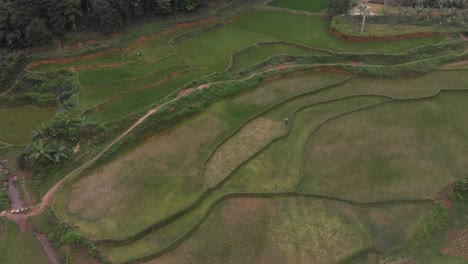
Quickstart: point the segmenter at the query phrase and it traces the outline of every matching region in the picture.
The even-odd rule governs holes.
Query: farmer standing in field
[[[285,125],[288,125],[288,118],[285,118]]]

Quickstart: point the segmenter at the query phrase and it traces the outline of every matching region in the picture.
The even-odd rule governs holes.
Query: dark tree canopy
[[[203,0],[0,0],[0,47],[6,47],[12,49],[40,45],[49,40],[54,35],[62,35],[69,31],[73,31],[83,29],[99,31],[108,33],[119,31],[133,20],[143,16],[168,15],[180,12],[190,12],[203,4]]]

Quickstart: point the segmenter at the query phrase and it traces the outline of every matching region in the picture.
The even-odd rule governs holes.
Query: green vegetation
[[[460,102],[467,99],[468,94],[463,92],[442,92],[437,98],[418,101],[406,101],[387,104],[376,109],[352,114],[332,121],[312,136],[305,150],[305,180],[298,188],[303,192],[309,192],[358,201],[373,201],[426,198],[432,198],[445,186],[454,180],[463,177],[463,160],[468,158],[468,147],[464,131],[468,128],[465,119],[468,114]],[[359,168],[351,164],[360,163]],[[341,177],[346,174],[346,178]]]
[[[106,83],[95,86],[87,87],[82,88],[79,97],[79,104],[77,108],[83,110],[89,109],[97,106],[119,95],[141,89],[147,89],[152,86],[156,86],[161,84],[171,78],[172,78],[172,75],[181,74],[189,70],[186,66],[179,66],[159,71],[139,78],[116,81]]]
[[[200,25],[181,28],[175,29],[174,30],[170,29],[163,31],[160,36],[155,37],[154,39],[150,40],[127,52],[125,59],[131,61],[136,61],[142,63],[149,64],[154,63],[170,55],[176,53],[172,46],[171,40],[176,37],[184,34],[190,32],[198,30],[202,28],[207,27],[213,24],[213,21],[208,23],[204,23]],[[142,55],[138,55],[139,52]]]
[[[405,51],[414,48],[439,43],[446,37],[442,36],[434,36],[400,41],[382,42],[370,42],[362,43],[348,42],[337,38],[329,32],[329,21],[325,18],[313,16],[298,15],[281,12],[257,11],[252,11],[241,16],[228,26],[235,28],[267,35],[274,37],[280,40],[295,42],[312,47],[325,49],[340,52],[369,53],[383,52],[388,53],[396,53]]]
[[[0,174],[0,185],[1,183],[0,190],[0,212],[4,211],[5,210],[9,210],[10,208],[10,203],[8,195],[6,186],[3,183],[7,182],[8,179],[7,178],[1,171]],[[1,242],[1,238],[0,240]]]
[[[438,25],[432,26],[409,25],[405,24],[390,24],[366,23],[364,32],[360,32],[361,25],[353,20],[342,16],[335,16],[332,20],[330,28],[344,34],[348,36],[367,37],[384,37],[399,36],[407,34],[420,33],[430,32],[437,33],[453,33],[458,31],[456,28]]]
[[[90,113],[90,118],[101,121],[106,121],[115,120],[132,114],[150,105],[155,104],[162,99],[183,86],[184,84],[188,83],[192,80],[209,74],[210,73],[204,70],[194,69],[188,73],[170,79],[160,84],[156,84],[147,88],[140,90],[136,90],[123,97],[104,105],[96,111]]]
[[[324,10],[327,6],[328,0],[316,0],[312,1],[304,0],[273,0],[273,1],[269,3],[269,5],[277,7],[286,8],[305,11],[314,12],[320,12]]]
[[[325,53],[313,49],[309,49],[296,45],[285,43],[259,43],[240,52],[234,54],[232,63],[230,71],[237,71],[244,70],[255,64],[263,61],[271,57],[281,55],[322,55]]]
[[[177,51],[185,60],[190,65],[207,68],[214,71],[221,71],[225,70],[229,63],[232,53],[242,48],[249,46],[258,42],[277,40],[274,37],[245,30],[228,27],[221,27],[216,29],[176,42],[175,46]],[[217,45],[213,45],[213,43],[218,43]]]
[[[5,109],[0,109],[0,141],[16,145],[27,144],[32,137],[31,131],[44,122],[52,118],[56,112],[56,108],[48,107],[50,108],[39,108],[31,106],[25,106],[23,107]]]
[[[181,245],[156,260],[166,262],[173,263],[216,263],[228,260],[234,263],[254,263],[269,259],[282,262],[305,263],[311,261],[326,260],[330,262],[338,261],[348,255],[366,248],[370,246],[370,241],[351,206],[338,203],[308,198],[282,197],[259,198],[239,197],[222,202],[214,208],[210,214],[194,233],[184,240]],[[124,246],[109,249],[105,248],[105,253],[110,255],[113,262],[120,263],[128,259],[129,253]],[[165,240],[154,240],[144,245],[139,243],[137,247],[127,246],[142,254],[145,248],[152,244],[157,245]],[[215,250],[206,251],[206,246]],[[156,263],[150,260],[146,263]],[[199,241],[206,241],[202,245]]]
[[[360,210],[360,214],[362,221],[371,237],[374,245],[374,249],[380,252],[388,252],[395,249],[401,248],[406,245],[421,224],[426,218],[434,206],[430,201],[425,203],[388,204],[385,205],[369,207],[365,207]]]
[[[16,224],[7,219],[2,217],[0,220],[0,263],[9,263],[28,264],[32,263],[43,264],[49,263],[46,255],[43,249],[31,232],[22,232]]]
[[[52,63],[44,64],[34,67],[30,69],[31,71],[46,72],[55,71],[61,69],[66,69],[72,67],[87,65],[103,64],[107,64],[116,63],[121,61],[122,53],[121,51],[117,51],[111,53],[93,58],[74,61],[75,62],[63,63]]]
[[[460,249],[455,242],[466,227],[451,219],[452,215],[435,202],[454,209],[454,220],[466,219],[461,212],[466,199],[466,180],[450,184],[466,176],[468,114],[463,104],[468,100],[466,69],[434,71],[446,63],[465,60],[467,44],[447,28],[443,35],[400,41],[359,43],[343,41],[330,33],[329,18],[307,12],[321,12],[327,1],[271,1],[272,5],[306,12],[261,7],[262,1],[234,1],[220,0],[203,6],[224,6],[219,11],[188,19],[182,14],[180,20],[146,26],[123,33],[112,40],[74,50],[37,53],[34,58],[50,59],[48,63],[23,72],[13,87],[0,96],[0,137],[20,138],[21,125],[12,113],[25,106],[25,124],[32,125],[34,116],[40,113],[31,106],[56,106],[58,114],[34,129],[31,141],[23,150],[7,146],[1,147],[1,157],[34,173],[20,184],[29,208],[47,208],[32,220],[34,228],[47,234],[64,262],[98,263],[101,257],[112,262],[237,263],[275,262],[293,263],[362,261],[369,251],[369,262],[399,259],[434,259],[457,263]],[[155,0],[148,4],[148,10],[158,6],[160,14],[197,7],[198,1],[179,1],[184,6],[173,6],[173,0]],[[400,27],[374,21],[368,29],[384,36],[419,31],[417,26]],[[34,17],[26,41],[43,41],[41,34],[51,22]],[[119,14],[112,14],[115,24],[101,21],[105,31],[121,27]],[[32,207],[52,185],[58,193],[49,193],[43,202],[50,207]],[[52,62],[51,53],[60,58],[89,54],[88,59],[75,61],[71,58]],[[338,17],[332,23],[350,31],[347,18]],[[122,51],[99,56],[93,53],[98,47]],[[9,83],[13,71],[7,67],[0,77],[8,75],[1,83]],[[142,0],[137,0],[125,8],[132,13]],[[0,209],[8,207],[0,188]],[[78,21],[72,16],[67,20],[73,28]],[[439,237],[440,245],[429,243],[434,236]],[[424,248],[438,248],[432,253],[424,253]],[[114,0],[99,0],[102,7]],[[4,235],[0,227],[0,253]],[[0,9],[8,11],[14,3]]]
[[[59,249],[59,256],[63,259],[72,259],[72,255],[69,253],[79,250],[85,250],[80,254],[85,256],[94,261],[100,258],[96,245],[68,226],[58,219],[49,207],[46,211],[37,217],[35,217],[32,223],[34,229],[39,231],[48,235],[48,240],[52,243],[55,248]],[[71,248],[68,250],[64,250],[64,248]]]
[[[120,66],[108,68],[96,68],[86,69],[79,72],[79,78],[80,84],[86,87],[111,82],[144,76],[149,74],[173,67],[178,66],[184,65],[180,58],[176,56],[170,56],[151,65],[143,65],[135,63],[131,63]]]
[[[190,119],[176,127],[166,132],[166,136],[155,136],[148,139],[140,145],[127,151],[114,161],[104,167],[99,168],[72,185],[91,190],[91,186],[97,186],[89,194],[91,198],[81,201],[82,192],[65,192],[61,194],[66,195],[57,206],[62,217],[80,216],[73,219],[80,222],[80,230],[90,236],[102,238],[111,237],[125,237],[138,231],[143,226],[148,226],[152,224],[155,218],[164,219],[171,214],[188,206],[194,202],[208,186],[203,186],[204,179],[201,175],[205,161],[214,147],[224,138],[255,114],[276,103],[291,92],[300,93],[342,80],[344,76],[337,74],[330,74],[325,75],[313,74],[302,78],[293,77],[283,81],[279,84],[275,83],[266,84],[239,97],[225,100],[213,106],[213,109],[236,109],[240,112],[236,116],[220,114],[212,114],[210,110],[196,117]],[[122,179],[132,181],[133,191],[127,189],[128,197],[119,195],[119,199],[104,200],[95,198],[94,195],[112,197],[109,193],[122,193],[121,187],[127,185]],[[132,201],[145,206],[141,199],[149,201],[159,200],[159,206],[153,206],[149,212],[147,207],[141,208],[134,205]],[[95,178],[106,179],[101,175],[105,171],[115,171],[120,173],[109,173],[105,184]],[[69,212],[67,203],[72,201],[81,205]],[[178,163],[173,163],[172,160],[183,160],[188,163],[182,166]],[[197,153],[197,158],[186,155],[190,153]],[[147,210],[145,215],[138,214],[139,210]],[[93,214],[100,214],[102,208],[103,215],[93,218]],[[179,192],[186,193],[182,200],[179,196]],[[256,98],[257,102],[249,102],[251,98]],[[184,169],[190,167],[190,174]],[[87,218],[91,220],[85,221],[77,220]],[[93,205],[98,200],[103,203]],[[154,177],[155,171],[160,177]],[[115,186],[109,183],[115,181]],[[213,134],[209,136],[208,131]],[[71,186],[72,189],[79,188]],[[128,223],[123,222],[128,219]]]

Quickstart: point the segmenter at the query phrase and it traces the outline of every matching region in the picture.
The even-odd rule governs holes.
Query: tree
[[[50,40],[50,33],[46,25],[44,20],[38,18],[34,18],[31,22],[25,31],[25,36],[27,45],[30,46],[40,45],[44,44]]]
[[[365,4],[360,4],[359,8],[360,12],[363,17],[361,29],[361,32],[365,31],[364,30],[365,23],[366,19],[366,17],[369,11],[368,10],[368,3],[367,0]]]
[[[75,32],[77,30],[76,25],[76,18],[78,17],[82,17],[81,5],[81,1],[79,0],[67,0],[65,3],[65,14],[68,19],[72,24],[72,27]]]
[[[347,13],[351,8],[352,7],[352,3],[351,0],[330,0],[328,4],[328,11],[329,13],[334,15],[343,14]]]
[[[33,159],[37,161],[43,159],[47,159],[51,161],[53,161],[54,160],[51,154],[52,151],[50,149],[45,143],[42,139],[41,140],[35,141],[32,144],[33,147],[32,154],[29,155],[29,159]]]
[[[156,13],[168,14],[172,12],[173,10],[172,1],[170,0],[154,0],[154,3],[155,1],[157,7],[155,11],[156,11]]]

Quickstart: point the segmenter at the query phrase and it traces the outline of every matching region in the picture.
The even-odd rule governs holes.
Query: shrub
[[[344,14],[348,13],[348,12],[351,8],[354,1],[348,0],[330,0],[328,4],[328,12],[333,15]]]

